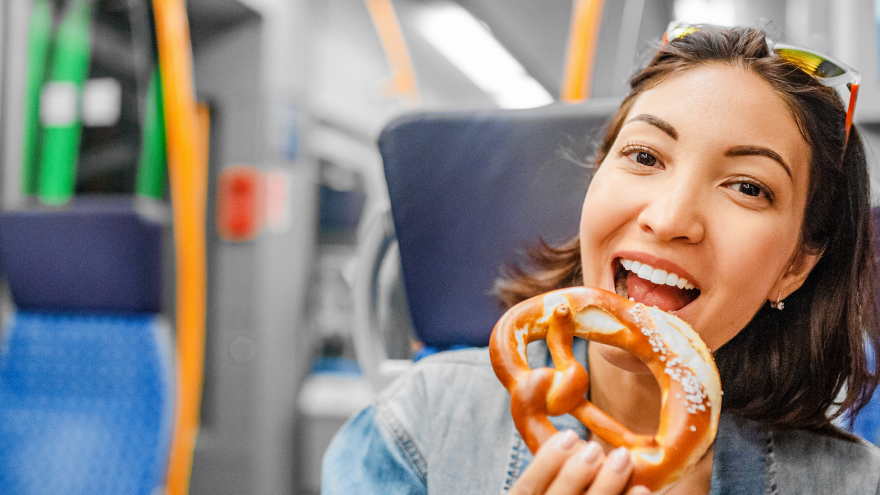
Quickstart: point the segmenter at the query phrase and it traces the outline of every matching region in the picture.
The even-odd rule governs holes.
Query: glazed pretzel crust
[[[635,469],[628,486],[643,485],[654,491],[674,483],[699,461],[711,445],[716,434],[721,402],[720,378],[711,353],[690,326],[676,317],[600,289],[576,287],[551,292],[523,301],[506,312],[495,326],[490,339],[490,356],[495,373],[511,395],[511,411],[516,427],[533,453],[557,431],[547,417],[570,413],[598,436],[615,447],[624,446],[630,449]],[[662,393],[660,425],[656,436],[636,435],[593,405],[585,397],[589,387],[589,375],[573,356],[571,348],[574,336],[627,350],[646,364],[659,383]],[[527,362],[526,349],[529,342],[545,339],[556,367],[531,370]]]

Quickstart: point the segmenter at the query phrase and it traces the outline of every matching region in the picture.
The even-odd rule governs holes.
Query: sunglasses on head
[[[772,51],[778,56],[792,63],[808,74],[815,78],[824,85],[833,89],[839,94],[847,110],[845,121],[845,149],[851,127],[861,77],[859,73],[852,68],[826,55],[817,53],[806,48],[784,44],[767,42],[773,46]],[[668,26],[662,40],[664,44],[676,39],[682,38],[698,30],[698,27],[678,21],[673,21]]]

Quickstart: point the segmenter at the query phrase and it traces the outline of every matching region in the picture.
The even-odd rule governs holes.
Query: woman
[[[596,159],[598,166],[586,195],[578,239],[556,250],[545,246],[533,253],[533,267],[512,270],[499,285],[500,298],[508,305],[555,288],[581,284],[603,288],[677,314],[692,325],[715,355],[725,392],[716,443],[690,473],[666,493],[880,493],[880,452],[835,427],[831,421],[844,410],[857,411],[871,396],[877,380],[865,360],[867,349],[880,350],[874,262],[872,256],[867,165],[860,137],[835,90],[820,83],[812,70],[769,48],[762,29],[699,27],[662,45],[654,59],[631,79],[632,90],[611,122]],[[412,374],[396,382],[339,433],[325,456],[325,492],[394,493],[621,493],[633,469],[625,449],[612,450],[569,416],[553,418],[559,432],[532,457],[512,425],[507,392],[494,377],[485,350],[448,353],[423,361]],[[636,434],[657,431],[660,401],[658,384],[640,361],[615,348],[592,343],[579,350],[591,376],[590,400]],[[547,363],[546,347],[529,346],[532,368]],[[643,487],[634,487],[628,494],[647,493]]]

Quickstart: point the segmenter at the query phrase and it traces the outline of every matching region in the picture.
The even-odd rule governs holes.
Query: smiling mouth
[[[699,297],[700,292],[693,283],[677,274],[665,271],[640,262],[622,258],[618,258],[614,263],[614,275],[615,289],[617,294],[648,306],[654,306],[663,311],[670,312],[679,311]]]

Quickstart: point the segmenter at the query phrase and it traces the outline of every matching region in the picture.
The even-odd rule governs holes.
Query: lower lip
[[[692,308],[697,300],[700,296],[696,299],[682,308],[681,309],[669,312],[671,314],[684,321],[690,325],[693,326],[692,322],[690,320],[690,316],[692,316]]]

